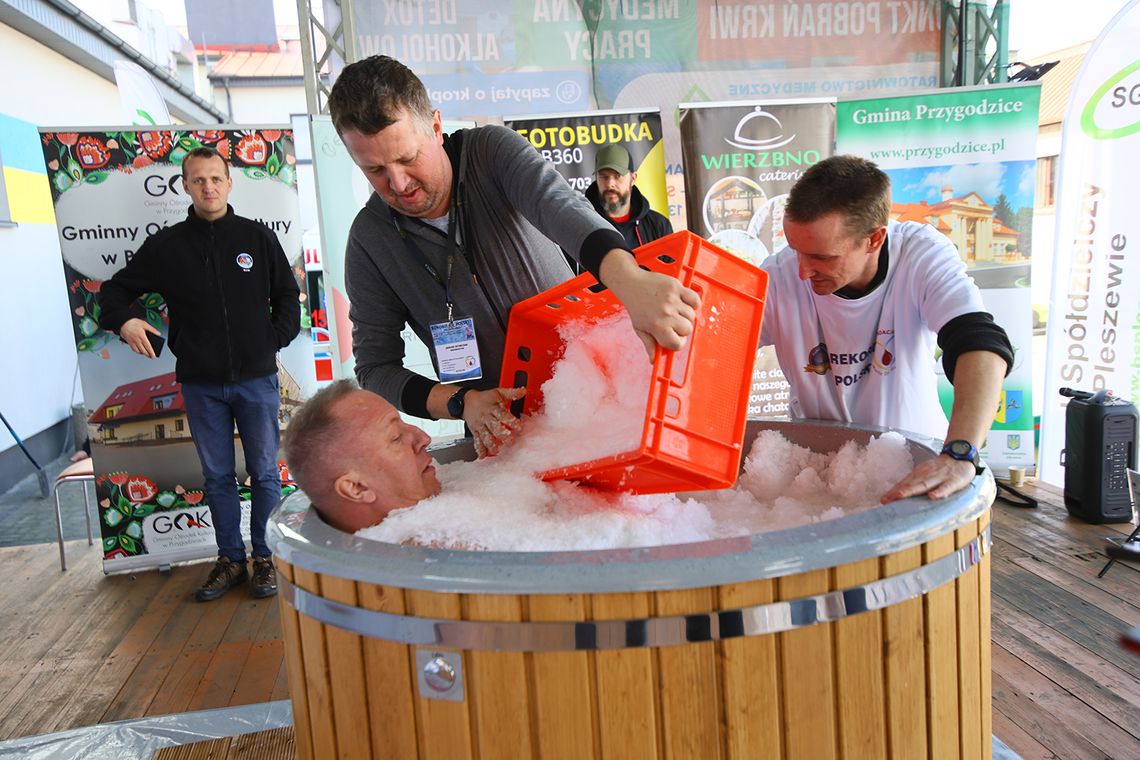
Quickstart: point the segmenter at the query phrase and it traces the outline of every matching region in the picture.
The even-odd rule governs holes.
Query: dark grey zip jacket
[[[573,276],[559,245],[596,275],[603,256],[614,247],[628,250],[623,237],[517,133],[501,126],[485,126],[445,136],[445,147],[452,161],[462,253],[455,257],[451,288],[456,317],[474,317],[484,378],[465,384],[480,389],[498,387],[509,312],[514,304],[560,283]],[[405,348],[401,334],[406,323],[431,350],[430,324],[447,319],[445,290],[401,237],[400,229],[442,277],[446,277],[447,235],[420,220],[404,217],[396,219],[387,204],[374,193],[351,226],[346,251],[346,288],[349,296],[355,369],[360,386],[381,395],[407,414],[428,418],[427,398],[435,382],[403,367]]]

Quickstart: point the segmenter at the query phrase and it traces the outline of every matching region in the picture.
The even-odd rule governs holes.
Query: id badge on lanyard
[[[440,383],[451,383],[467,380],[476,380],[482,378],[481,361],[475,333],[474,321],[472,317],[461,317],[431,324],[430,328],[439,371]]]
[[[442,278],[419,249],[406,235],[394,213],[393,220],[410,252],[418,259],[428,273],[443,287],[447,309],[448,320],[429,324],[440,382],[445,384],[468,380],[482,379],[482,369],[473,316],[455,318],[453,301],[450,288],[453,272],[455,254],[458,248],[454,204],[449,217],[447,269],[446,280]]]

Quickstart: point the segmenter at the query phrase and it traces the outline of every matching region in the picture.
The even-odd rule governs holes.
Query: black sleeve
[[[408,378],[401,393],[400,408],[410,415],[431,420],[437,419],[428,411],[427,402],[431,391],[437,382],[421,375],[415,374]]]
[[[1006,376],[1012,368],[1014,356],[1013,349],[1007,334],[1003,328],[994,322],[991,314],[984,312],[975,312],[958,316],[946,323],[938,333],[937,340],[938,346],[943,350],[942,362],[947,379],[953,384],[955,367],[959,356],[970,351],[984,350],[997,354],[1005,360],[1007,365]]]
[[[271,292],[270,301],[271,313],[270,318],[278,343],[277,349],[286,347],[300,332],[300,311],[299,288],[288,260],[276,235],[266,230],[266,254],[270,262]]]
[[[117,333],[123,324],[132,317],[131,307],[135,299],[144,293],[158,290],[157,278],[152,264],[154,245],[149,237],[136,252],[130,261],[110,278],[101,284],[98,299],[100,310],[98,321],[102,329]]]
[[[600,281],[599,272],[602,260],[609,251],[616,248],[623,249],[632,253],[622,234],[612,227],[604,229],[599,229],[589,234],[583,244],[579,254],[579,260],[584,267]]]

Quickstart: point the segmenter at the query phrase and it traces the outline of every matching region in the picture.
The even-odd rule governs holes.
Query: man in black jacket
[[[634,184],[637,174],[633,169],[631,156],[625,148],[617,144],[611,144],[599,150],[596,157],[595,180],[587,189],[585,194],[599,214],[610,221],[615,228],[622,233],[630,247],[634,248],[673,232],[670,222],[665,216],[651,209],[647,200]]]
[[[274,233],[260,223],[236,215],[227,202],[233,184],[225,161],[212,147],[192,149],[182,162],[183,187],[193,202],[186,220],[149,236],[127,265],[101,286],[101,327],[117,332],[135,353],[151,358],[156,356],[151,340],[160,331],[130,313],[133,300],[147,291],[163,295],[170,318],[169,345],[176,357],[176,372],[201,465],[219,553],[217,562],[195,596],[202,601],[214,600],[249,577],[240,529],[241,512],[237,489],[233,428],[236,422],[252,487],[250,529],[253,559],[252,596],[265,597],[276,593],[275,575],[265,537],[266,519],[281,497],[277,464],[279,441],[279,394],[276,353],[298,334],[300,325],[299,290],[288,261]]]

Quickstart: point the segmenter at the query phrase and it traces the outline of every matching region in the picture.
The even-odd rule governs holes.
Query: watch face
[[[453,417],[457,419],[461,419],[464,411],[464,396],[467,389],[461,388],[448,399],[447,404],[448,413]]]
[[[969,457],[973,448],[972,445],[965,441],[959,440],[951,443],[950,445],[951,453],[957,456],[964,457]]]

